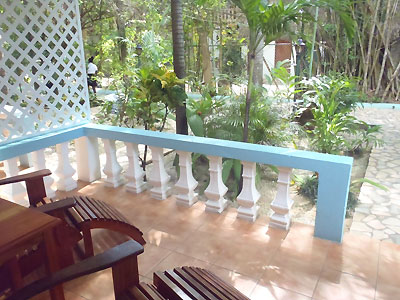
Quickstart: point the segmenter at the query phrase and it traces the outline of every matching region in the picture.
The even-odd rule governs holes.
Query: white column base
[[[206,201],[206,206],[205,210],[209,212],[220,213],[221,213],[224,211],[228,204],[228,201],[224,198],[222,198],[217,201],[213,200],[210,200]]]
[[[198,201],[198,193],[192,192],[188,194],[180,194],[176,195],[176,203],[183,206],[190,207]]]
[[[254,206],[249,208],[241,206],[241,207],[238,208],[238,211],[237,218],[240,218],[248,221],[253,222],[256,220],[258,214],[259,206]]]
[[[291,222],[291,220],[289,214],[283,215],[278,214],[274,213],[270,218],[270,220],[269,227],[276,228],[284,230],[289,230]]]

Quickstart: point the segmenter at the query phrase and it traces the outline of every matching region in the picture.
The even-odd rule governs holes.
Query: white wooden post
[[[106,156],[106,163],[103,170],[104,174],[107,176],[105,180],[106,185],[113,187],[117,187],[123,184],[124,180],[121,174],[122,172],[122,168],[117,160],[115,140],[102,139],[104,144],[104,148]]]
[[[191,152],[176,151],[179,156],[179,160],[180,174],[179,180],[176,182],[175,187],[178,193],[176,197],[177,201],[177,204],[181,204],[187,206],[192,206],[197,200],[197,193],[194,192],[194,189],[197,187],[198,183],[194,178],[192,174],[192,163]]]
[[[15,201],[21,200],[25,197],[26,193],[26,188],[24,183],[19,182],[19,183],[8,184],[2,186],[1,195],[8,200]],[[18,165],[18,157],[16,157],[8,160],[4,161],[4,169],[6,176],[6,177],[17,176],[19,172]]]
[[[140,164],[139,157],[138,145],[137,144],[125,142],[127,152],[128,160],[128,168],[126,172],[125,176],[128,180],[128,183],[126,185],[126,190],[136,194],[140,193],[145,190],[145,186],[144,177],[145,173],[142,168]]]
[[[77,169],[78,179],[87,182],[92,182],[101,178],[100,164],[98,146],[98,139],[95,137],[88,137],[84,136],[75,140],[75,144],[77,165]]]
[[[150,191],[151,193],[151,197],[158,200],[163,200],[167,198],[169,190],[167,184],[170,178],[170,177],[165,170],[164,162],[163,157],[163,148],[153,147],[149,147],[152,153],[153,167],[150,173],[149,180],[150,184],[154,187]]]
[[[242,176],[243,178],[243,186],[241,192],[237,197],[237,201],[239,205],[237,217],[248,220],[253,222],[256,220],[259,207],[256,205],[259,198],[260,198],[260,194],[257,190],[255,185],[256,171],[256,163],[252,162],[242,162],[243,168],[243,172]]]
[[[56,145],[56,149],[58,158],[58,164],[57,168],[54,173],[58,176],[56,181],[57,185],[57,189],[63,191],[69,191],[77,188],[77,182],[72,177],[75,173],[75,169],[71,165],[69,159],[69,148],[68,150],[69,142],[64,143]]]
[[[208,199],[206,203],[206,210],[208,211],[220,213],[225,209],[227,205],[227,201],[224,197],[228,189],[224,184],[222,178],[222,158],[214,156],[208,156],[209,160],[210,183],[204,193]]]
[[[290,180],[292,169],[290,168],[279,167],[279,172],[277,185],[277,193],[275,198],[271,204],[271,208],[274,212],[270,219],[270,226],[281,229],[288,230],[290,226],[290,209],[293,205],[293,201],[290,196]]]
[[[32,152],[32,162],[34,170],[39,170],[46,169],[46,163],[44,149],[43,149]],[[55,192],[51,187],[54,182],[54,179],[50,176],[46,176],[42,179],[44,179],[44,183],[46,191],[47,197],[51,198],[55,196]]]

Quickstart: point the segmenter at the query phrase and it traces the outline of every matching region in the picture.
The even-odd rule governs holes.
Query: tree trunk
[[[262,40],[258,46],[255,52],[254,69],[253,77],[253,81],[254,85],[261,86],[262,86],[263,82],[263,58],[264,40]]]
[[[125,63],[127,56],[127,46],[125,41],[126,37],[126,22],[123,16],[124,9],[123,5],[124,7],[123,1],[119,0],[115,0],[116,11],[115,19],[117,27],[118,35],[120,40],[118,41],[119,49],[119,54],[121,63]]]
[[[252,93],[254,82],[254,78],[253,80],[255,62],[256,52],[256,44],[257,32],[253,31],[250,31],[249,45],[248,62],[248,83],[246,97],[245,114],[244,118],[243,135],[243,142],[248,142],[249,129],[250,111],[251,104],[252,98]]]
[[[212,79],[212,69],[211,58],[209,49],[208,38],[208,33],[204,26],[199,26],[198,29],[199,40],[201,53],[202,65],[204,83],[207,85],[211,83]]]
[[[171,13],[172,27],[173,49],[173,58],[174,70],[178,78],[183,78],[187,75],[185,73],[184,38],[183,24],[182,9],[182,4],[181,0],[171,0]],[[178,106],[176,110],[176,133],[181,134],[188,134],[188,128],[186,114],[186,106],[185,104],[181,106]]]

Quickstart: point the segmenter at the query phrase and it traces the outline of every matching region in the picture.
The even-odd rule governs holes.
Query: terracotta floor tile
[[[172,269],[176,267],[187,266],[194,266],[203,268],[208,269],[211,265],[206,262],[202,261],[186,255],[176,252],[172,251],[169,255],[158,264],[151,269],[146,275],[146,277],[151,278],[152,278],[154,272],[159,271],[163,271]]]
[[[291,291],[302,294],[311,298],[322,269],[322,264],[315,264],[300,259],[292,258],[288,256],[279,255],[279,251],[272,259],[269,265],[261,278],[260,284],[265,285],[272,284]]]
[[[400,245],[398,245],[386,242],[381,242],[380,247],[379,263],[378,272],[378,287],[389,286],[399,286],[400,282]]]
[[[399,281],[396,285],[380,284],[379,281],[377,287],[376,291],[375,300],[390,300],[399,299],[400,297],[400,290]]]
[[[240,292],[249,297],[251,293],[254,289],[257,283],[257,280],[241,274],[232,270],[231,270],[214,265],[213,265],[208,269],[212,272],[226,282],[230,284],[240,291]]]
[[[178,247],[182,242],[192,234],[199,225],[199,223],[197,226],[190,222],[180,221],[179,223],[172,220],[164,220],[159,223],[151,226],[144,235],[146,242],[169,249],[173,250]]]
[[[359,277],[353,275],[332,270],[324,270],[321,275],[313,296],[315,299],[334,300],[342,299],[367,300],[373,300],[375,295],[375,284],[366,281]]]
[[[261,285],[263,284],[257,284],[257,285],[253,291],[250,296],[251,300],[284,300],[288,299],[293,300],[310,300],[311,298],[279,287],[271,284]]]
[[[114,299],[114,293],[111,269],[107,269],[87,276],[81,277],[72,281],[65,283],[64,286],[66,290],[71,291],[76,295],[80,295],[86,299],[99,300],[105,300]]]
[[[151,270],[171,253],[171,250],[166,249],[161,247],[150,244],[146,244],[144,248],[144,253],[138,256],[138,264],[139,274],[148,277],[147,275]]]
[[[366,237],[356,236],[353,234],[346,234],[342,244],[334,244],[330,247],[326,261],[325,268],[343,272],[362,277],[372,283],[375,283],[377,274],[378,266],[379,246],[379,242]]]

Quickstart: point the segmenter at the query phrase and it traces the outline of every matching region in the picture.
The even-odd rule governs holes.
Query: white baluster
[[[14,201],[18,201],[23,199],[25,197],[26,193],[26,188],[24,183],[19,182],[19,183],[8,184],[3,186],[2,185],[1,195],[8,200]],[[6,176],[6,177],[17,176],[19,172],[18,165],[18,157],[16,157],[8,160],[4,161],[4,169]]]
[[[69,155],[68,142],[56,145],[56,149],[58,158],[58,164],[57,168],[54,173],[58,176],[56,181],[57,185],[57,189],[63,191],[69,191],[75,189],[77,186],[77,182],[72,177],[75,173],[75,169],[71,166],[68,155]]]
[[[88,137],[84,136],[75,140],[75,144],[77,164],[77,169],[78,179],[84,181],[88,182],[92,182],[101,178],[100,164],[98,146],[98,139],[94,137]]]
[[[24,154],[20,156],[19,157],[20,165],[21,167],[25,167],[27,168],[32,167],[32,164],[30,163],[29,156],[28,154]]]
[[[288,230],[290,226],[290,209],[293,205],[293,201],[290,196],[290,180],[292,169],[290,168],[279,167],[279,172],[277,186],[277,193],[275,198],[271,204],[271,208],[274,212],[270,219],[270,226],[273,227]]]
[[[237,197],[237,201],[239,205],[237,217],[248,220],[253,222],[256,220],[259,207],[256,205],[259,198],[260,198],[260,194],[257,190],[255,185],[256,171],[256,163],[252,162],[242,162],[243,168],[243,172],[242,176],[243,178],[243,186],[241,192]]]
[[[106,156],[106,163],[103,170],[104,174],[107,176],[105,180],[106,185],[113,187],[117,187],[123,184],[124,180],[121,174],[122,172],[122,168],[117,160],[115,140],[102,139],[104,144],[104,148]]]
[[[31,155],[32,161],[32,163],[34,170],[41,170],[46,169],[46,163],[44,149],[43,149],[35,151]],[[50,176],[46,176],[43,178],[47,196],[51,198],[55,196],[55,192],[51,187],[54,182],[54,179]]]
[[[137,144],[125,142],[129,164],[125,176],[128,180],[126,187],[127,191],[138,194],[145,190],[145,186],[144,177],[145,173],[141,167],[139,159],[139,153]]]
[[[191,152],[176,151],[179,156],[179,160],[180,174],[179,180],[176,182],[175,187],[178,193],[176,197],[177,200],[177,204],[181,204],[187,206],[192,206],[197,200],[197,193],[194,192],[194,189],[197,187],[198,183],[194,178],[192,174],[192,163]]]
[[[163,157],[163,148],[153,147],[149,147],[151,151],[152,155],[153,167],[149,177],[149,181],[153,187],[150,191],[151,193],[151,197],[159,200],[163,200],[167,198],[169,190],[167,184],[170,178],[170,177],[165,170],[164,162]]]
[[[209,160],[210,183],[204,193],[208,199],[206,203],[206,210],[208,211],[220,213],[225,209],[227,205],[227,201],[224,197],[228,189],[224,184],[222,178],[222,158],[214,156],[208,156]]]

